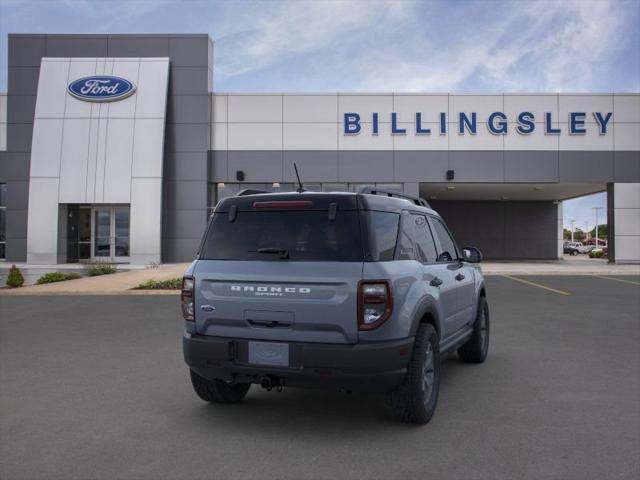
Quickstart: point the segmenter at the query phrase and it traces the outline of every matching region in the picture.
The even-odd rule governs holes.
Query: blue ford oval
[[[73,96],[83,101],[101,102],[116,101],[127,97],[134,93],[136,87],[132,82],[120,77],[104,75],[79,78],[68,85],[68,92]]]

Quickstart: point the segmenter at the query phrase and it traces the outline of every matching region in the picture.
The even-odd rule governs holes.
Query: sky
[[[474,92],[640,92],[640,0],[585,0],[519,1],[497,0],[466,1],[340,0],[297,1],[109,0],[0,0],[0,91],[7,91],[7,33],[208,33],[214,41],[214,90],[237,92],[321,91]],[[565,222],[576,218],[578,226],[592,220],[594,205],[607,206],[605,194],[565,202]]]

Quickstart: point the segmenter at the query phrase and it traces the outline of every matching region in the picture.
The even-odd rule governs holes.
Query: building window
[[[232,183],[221,182],[209,184],[208,193],[208,200],[207,211],[209,217],[213,212],[218,201],[235,195],[242,190],[248,189],[269,192],[294,192],[298,184],[290,183]],[[365,188],[372,188],[377,187],[381,189],[402,192],[403,188],[403,183],[305,183],[304,187],[306,191],[315,192],[357,192]]]
[[[6,196],[6,192],[7,188],[5,183],[0,183],[0,260],[5,259],[6,257]]]

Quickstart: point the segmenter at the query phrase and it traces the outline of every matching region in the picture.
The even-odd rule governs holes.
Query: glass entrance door
[[[129,238],[130,222],[129,207],[94,207],[93,220],[93,238],[92,255],[94,260],[109,262],[120,263],[129,261]]]

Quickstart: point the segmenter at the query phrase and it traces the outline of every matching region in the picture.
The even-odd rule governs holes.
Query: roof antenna
[[[297,167],[296,163],[294,162],[293,164],[298,182],[298,186],[299,185],[296,191],[299,193],[303,193],[305,190],[301,181],[300,178]]]

